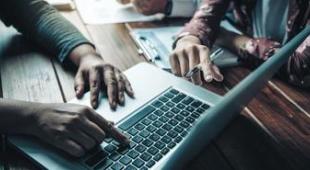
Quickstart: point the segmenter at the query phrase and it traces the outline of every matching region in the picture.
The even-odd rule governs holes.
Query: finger
[[[125,90],[125,86],[124,81],[121,75],[119,74],[121,74],[120,71],[119,71],[115,68],[114,67],[114,71],[117,83],[118,91],[118,101],[120,105],[124,105],[125,103],[125,95],[124,97]]]
[[[80,157],[84,155],[85,153],[85,151],[82,146],[81,146],[77,143],[71,139],[65,139],[61,140],[58,140],[52,143],[54,145],[58,148],[66,152],[71,155],[76,157]]]
[[[182,77],[184,77],[187,73],[189,70],[189,64],[187,52],[184,50],[183,49],[181,56],[180,54],[179,60],[181,72]]]
[[[98,114],[96,112],[92,111],[89,114],[89,116],[90,120],[97,124],[105,133],[113,138],[117,141],[121,143],[121,144],[128,145],[130,142],[128,138],[117,129],[115,128],[113,123],[109,121],[108,121]]]
[[[82,71],[78,71],[75,78],[75,89],[76,95],[79,99],[80,98],[83,96],[85,87],[85,77]]]
[[[94,139],[83,132],[79,130],[73,130],[75,131],[71,131],[74,133],[70,133],[69,136],[72,139],[81,146],[87,151],[93,148],[96,144],[95,140]]]
[[[98,125],[87,119],[80,125],[82,126],[80,126],[84,133],[88,134],[90,136],[94,139],[95,139],[96,143],[98,144],[102,143],[102,142],[106,136],[106,134]]]
[[[221,82],[223,81],[224,77],[221,73],[219,69],[216,65],[213,64],[212,67],[213,73],[213,77],[216,81]]]
[[[100,91],[101,85],[100,74],[100,70],[96,69],[91,69],[89,72],[89,77],[90,93],[90,101],[93,108],[97,108],[98,107],[99,99],[98,99]]]
[[[203,76],[205,81],[207,82],[211,82],[213,80],[212,71],[210,65],[211,67],[211,62],[209,58],[209,53],[207,49],[205,48],[200,48],[199,51],[200,58],[202,65]]]
[[[117,101],[118,91],[117,83],[113,67],[111,66],[106,66],[104,69],[104,79],[103,77],[106,87],[107,87],[107,91],[109,103],[112,110],[115,110],[117,105]]]
[[[125,90],[128,95],[132,98],[134,98],[134,92],[130,83],[126,76],[122,73],[121,72],[121,76],[124,81],[125,85]]]
[[[194,57],[198,55],[199,55],[198,49],[196,48],[194,48],[194,49],[190,51],[189,56],[189,68],[191,71],[194,67],[200,63],[200,58],[198,57]],[[202,83],[201,76],[201,72],[199,71],[197,72],[196,73],[192,75],[191,79],[194,84],[201,85]]]
[[[175,53],[171,55],[170,58],[169,58],[172,69],[172,73],[175,75],[180,77],[181,75],[180,62],[179,64],[178,55]]]

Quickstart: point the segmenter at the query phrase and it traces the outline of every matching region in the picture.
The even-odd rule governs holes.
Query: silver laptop
[[[125,72],[131,82],[136,95],[136,99],[126,98],[126,106],[119,108],[116,112],[112,112],[109,108],[106,98],[102,95],[102,100],[97,112],[108,119],[117,122],[118,128],[128,135],[132,141],[129,147],[119,147],[118,143],[111,139],[107,139],[96,149],[79,159],[73,158],[35,139],[29,137],[13,136],[8,137],[9,144],[14,146],[39,166],[46,169],[141,169],[179,169],[205,146],[213,138],[225,127],[234,116],[238,115],[240,110],[259,90],[287,59],[294,50],[310,33],[310,27],[307,28],[286,45],[281,50],[252,73],[227,94],[223,97],[217,95],[203,88],[196,86],[189,82],[176,77],[149,64],[143,63],[137,65]],[[70,102],[88,105],[89,101],[89,94],[86,94],[83,99],[79,100],[75,99]]]

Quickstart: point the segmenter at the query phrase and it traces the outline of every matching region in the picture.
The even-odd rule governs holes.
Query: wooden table
[[[310,109],[310,92],[292,87],[274,78],[264,88],[250,103],[235,120],[228,125],[224,131],[195,158],[189,164],[185,169],[230,170],[237,170],[294,169],[299,170],[310,169]],[[7,98],[40,102],[65,102],[74,98],[73,83],[74,72],[61,67],[58,62],[27,42],[12,29],[8,29],[0,23],[0,52],[1,94],[3,98]],[[127,69],[140,62],[144,61],[143,57],[138,55],[136,45],[129,36],[127,26],[123,24],[103,25],[84,25],[76,11],[62,13],[62,14],[80,29],[82,33],[94,43],[106,61],[110,62],[123,70]],[[223,95],[247,75],[250,71],[244,68],[233,68],[235,69],[223,70],[226,81],[222,84],[210,84],[205,87],[219,94]],[[23,156],[10,147],[2,155],[0,161],[2,169],[37,169],[34,165]]]

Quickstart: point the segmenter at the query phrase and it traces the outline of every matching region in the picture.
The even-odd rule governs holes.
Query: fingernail
[[[211,75],[207,75],[206,78],[206,82],[211,82],[213,78],[212,77]]]

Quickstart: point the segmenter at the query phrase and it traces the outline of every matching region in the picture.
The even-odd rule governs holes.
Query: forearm
[[[30,132],[29,128],[30,130],[31,123],[33,123],[32,109],[37,106],[37,104],[26,102],[14,100],[5,99],[1,98],[0,101],[0,117],[1,115],[0,124],[0,133],[3,134],[27,134]]]
[[[54,56],[57,56],[61,63],[69,55],[74,48],[82,44],[90,44],[76,28],[69,22],[64,18],[52,7],[45,2],[41,0],[11,0],[4,4],[7,6],[0,7],[5,20],[7,24],[12,25],[20,32],[37,45],[41,47],[48,52]]]

